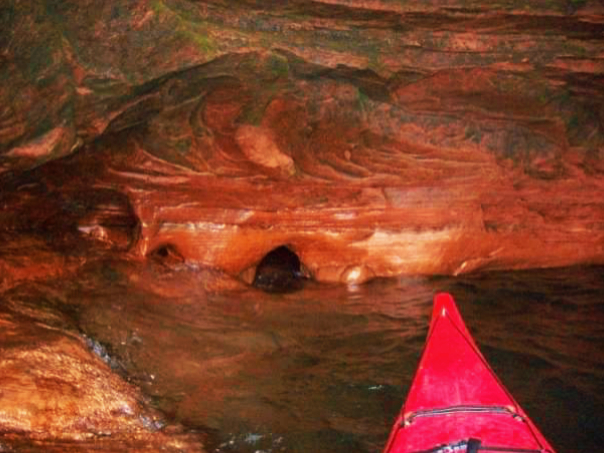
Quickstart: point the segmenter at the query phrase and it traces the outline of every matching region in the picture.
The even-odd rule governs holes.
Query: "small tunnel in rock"
[[[306,273],[302,264],[297,254],[288,247],[284,245],[271,250],[258,264],[252,284],[258,288],[268,292],[281,293],[300,290],[306,277]]]
[[[174,245],[170,244],[162,244],[147,254],[147,258],[148,257],[161,264],[168,266],[182,264],[185,260],[183,256]]]

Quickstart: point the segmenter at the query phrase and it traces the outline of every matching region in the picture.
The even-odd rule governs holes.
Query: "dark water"
[[[113,359],[113,365],[140,386],[169,419],[209,434],[209,452],[380,452],[408,389],[424,343],[434,292],[451,291],[469,328],[493,369],[559,452],[604,452],[604,268],[599,267],[499,273],[452,278],[378,280],[358,287],[311,284],[294,294],[270,295],[253,289],[213,293],[202,291],[196,272],[188,270],[164,272],[159,269],[148,269],[140,276],[125,264],[109,263],[92,267],[70,286],[66,296],[91,344],[102,345]]]

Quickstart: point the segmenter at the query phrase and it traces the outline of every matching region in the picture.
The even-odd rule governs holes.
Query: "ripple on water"
[[[604,406],[604,305],[600,296],[604,288],[603,268],[579,268],[485,274],[433,279],[382,279],[354,287],[308,283],[298,293],[272,294],[232,284],[231,290],[208,290],[203,274],[194,269],[168,270],[158,266],[142,270],[126,263],[106,263],[89,267],[75,282],[59,282],[53,291],[76,319],[91,343],[108,362],[115,361],[171,420],[210,434],[215,452],[268,452],[291,451],[368,452],[381,450],[411,381],[425,340],[434,292],[452,291],[472,334],[501,379],[560,451],[596,451],[601,447]]]

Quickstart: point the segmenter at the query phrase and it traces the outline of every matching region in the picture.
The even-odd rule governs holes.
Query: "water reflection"
[[[425,338],[433,293],[445,290],[454,293],[468,326],[498,374],[554,445],[562,451],[595,451],[604,440],[600,429],[604,424],[604,305],[599,294],[604,289],[603,268],[574,269],[481,275],[454,279],[449,278],[380,280],[354,287],[307,283],[299,293],[269,294],[249,287],[217,292],[207,291],[198,272],[185,269],[168,272],[160,266],[143,268],[119,262],[90,266],[68,293],[67,300],[76,309],[79,325],[88,336],[103,345],[129,378],[142,387],[168,417],[193,429],[209,431],[214,442],[209,451],[224,452],[319,452],[380,452],[412,378]]]

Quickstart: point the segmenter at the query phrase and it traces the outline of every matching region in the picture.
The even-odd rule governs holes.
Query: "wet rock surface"
[[[421,2],[291,2],[266,5],[254,2],[194,2],[167,0],[151,2],[116,2],[111,6],[65,2],[58,6],[38,2],[22,9],[9,1],[1,16],[12,31],[3,44],[5,109],[0,148],[2,167],[3,224],[6,228],[43,230],[46,235],[84,237],[144,257],[165,245],[173,258],[239,275],[280,244],[291,244],[316,280],[361,282],[376,276],[467,272],[471,270],[552,266],[603,261],[602,148],[603,139],[602,40],[604,9],[600,1],[552,2],[538,7],[521,2],[425,4]]]
[[[117,375],[118,368],[100,344],[82,334],[69,314],[73,310],[52,287],[41,286],[33,290],[21,286],[3,294],[0,309],[0,409],[0,446],[3,451],[105,451],[203,451],[200,437],[187,433],[177,425],[169,425],[162,414],[150,408],[149,400],[124,376]]]
[[[9,307],[9,292],[37,281],[71,279],[82,267],[110,257],[139,266],[157,266],[164,272],[203,272],[203,290],[243,288],[247,283],[277,291],[296,289],[303,279],[356,284],[378,277],[412,274],[458,274],[480,270],[531,268],[604,262],[604,5],[598,0],[537,2],[502,0],[486,4],[477,1],[417,2],[331,0],[275,2],[159,0],[100,2],[7,1],[0,10],[0,164],[0,305],[3,315],[2,363],[14,393],[0,393],[8,408],[0,418],[0,430],[11,434],[2,443],[51,449],[86,449],[87,441],[105,445],[118,438],[133,450],[172,443],[172,434],[153,432],[135,415],[146,410],[136,392],[87,349],[76,321],[63,320],[60,328],[49,327],[33,305],[30,319]],[[285,243],[299,261],[276,265],[263,260]],[[72,373],[46,381],[63,363]],[[31,401],[30,409],[10,410],[21,400]],[[100,387],[80,388],[87,381],[97,382]],[[82,409],[72,405],[80,398],[87,402]],[[64,317],[65,306],[52,316]],[[43,373],[24,374],[26,367]]]

